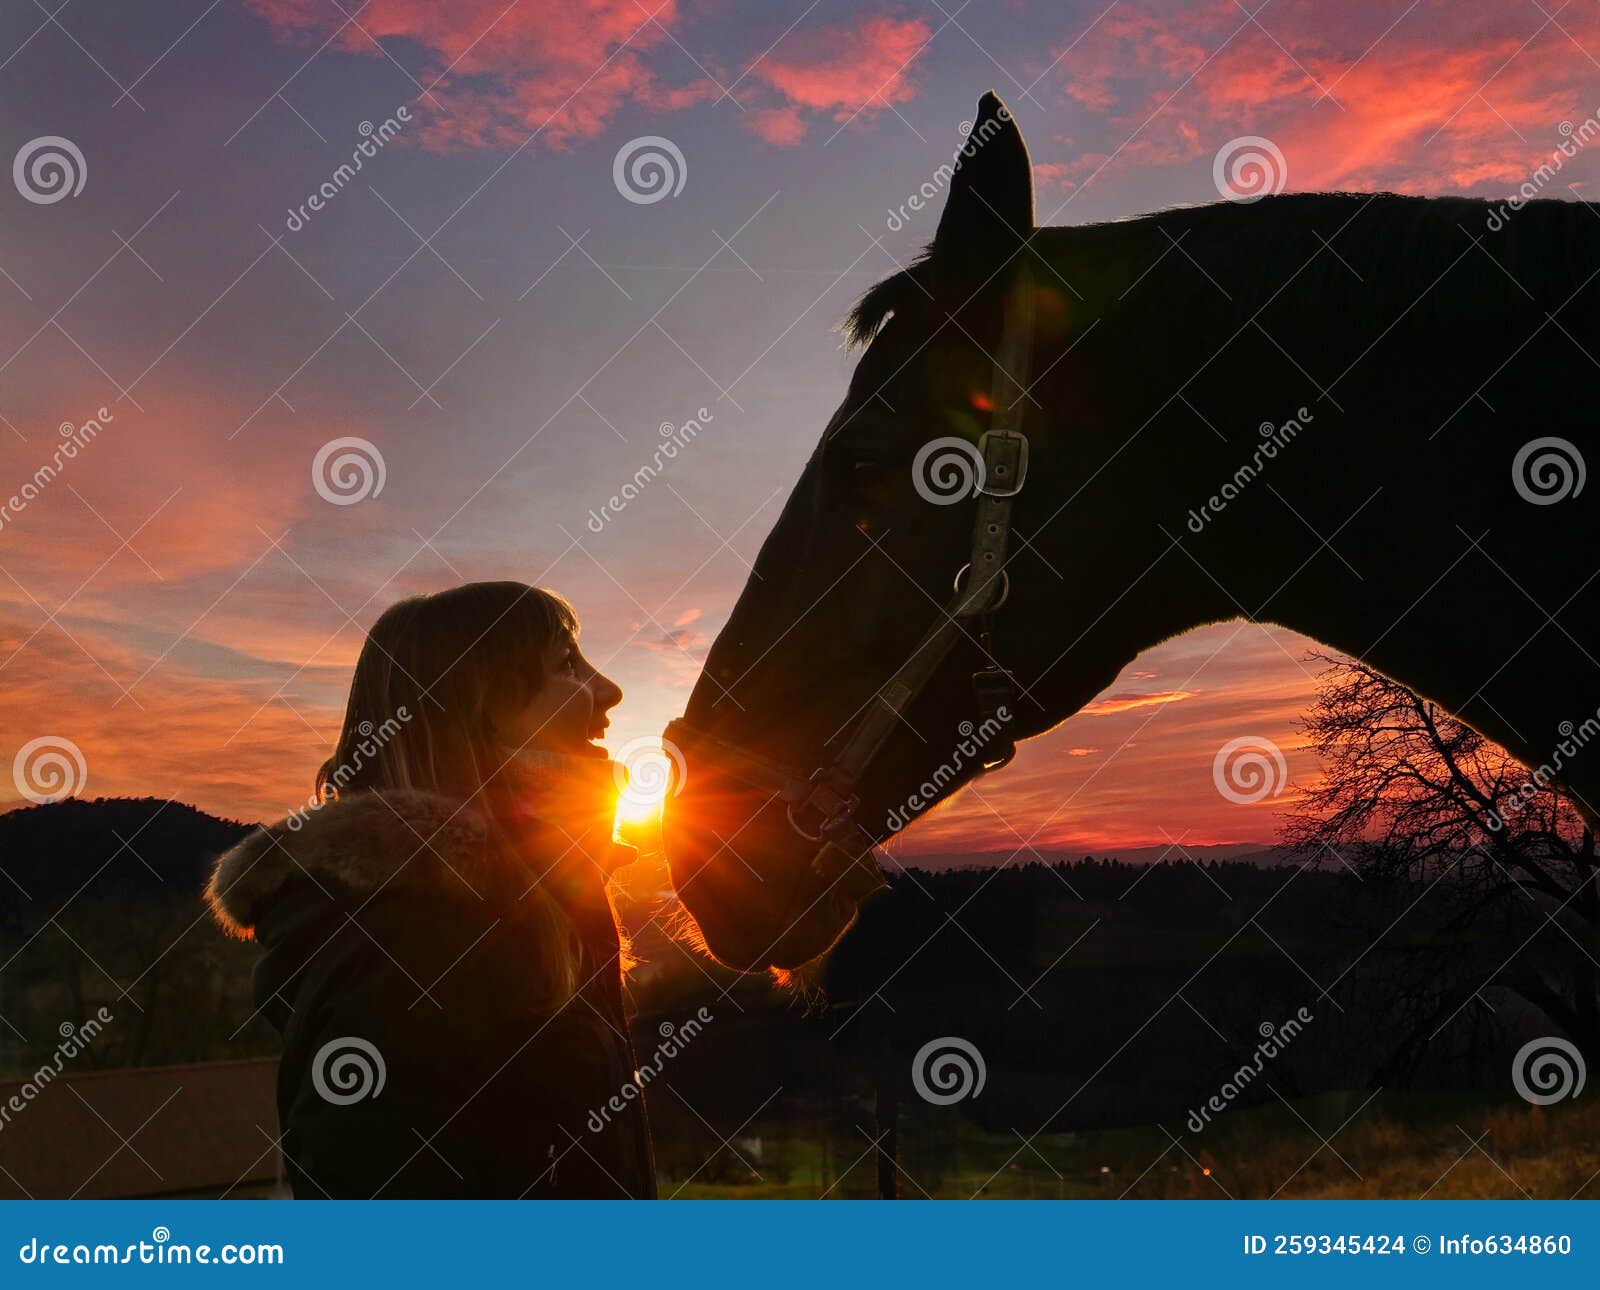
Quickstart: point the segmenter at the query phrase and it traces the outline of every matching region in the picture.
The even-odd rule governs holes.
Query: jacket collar
[[[519,891],[544,878],[563,852],[577,847],[605,872],[633,859],[632,851],[611,842],[609,813],[616,797],[604,789],[611,779],[612,762],[520,755],[501,785],[517,808],[515,824],[530,844],[511,855],[493,844],[482,808],[440,793],[406,788],[360,791],[297,812],[276,823],[258,828],[217,859],[205,894],[215,919],[228,934],[247,939],[286,886],[299,877],[365,897],[388,888],[456,899],[481,898],[512,880]]]
[[[301,875],[322,886],[333,885],[366,897],[394,882],[412,889],[461,882],[481,892],[489,875],[488,829],[481,813],[445,796],[413,790],[357,792],[259,828],[218,858],[205,894],[217,921],[231,935],[249,938],[261,917],[293,878]]]

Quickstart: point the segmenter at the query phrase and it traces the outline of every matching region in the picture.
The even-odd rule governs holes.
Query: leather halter
[[[981,647],[992,663],[989,622],[1010,596],[1009,577],[1005,568],[1013,501],[1026,482],[1029,444],[1021,429],[1034,333],[1032,277],[1025,262],[1019,266],[1007,296],[1002,332],[993,367],[990,424],[978,443],[983,469],[976,487],[977,504],[969,560],[954,576],[951,597],[902,666],[880,687],[848,731],[837,752],[808,773],[772,761],[741,746],[693,727],[683,717],[668,724],[664,737],[682,746],[705,745],[719,751],[718,766],[751,786],[777,792],[786,800],[789,825],[803,839],[820,843],[811,866],[826,879],[860,866],[873,845],[847,847],[860,803],[856,787],[915,698],[927,687],[970,623],[976,623]],[[1012,674],[998,664],[977,669],[972,676],[983,720],[1007,721],[1015,689]],[[1006,765],[1015,753],[1014,740],[1006,736],[999,756],[982,764],[984,772]]]

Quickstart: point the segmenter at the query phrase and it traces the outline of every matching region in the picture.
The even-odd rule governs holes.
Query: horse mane
[[[1097,255],[1100,244],[1149,241],[1151,259],[1182,237],[1185,249],[1229,291],[1232,302],[1206,286],[1185,307],[1208,306],[1231,314],[1289,294],[1314,303],[1323,319],[1362,328],[1381,327],[1403,312],[1414,325],[1466,327],[1503,303],[1527,304],[1530,295],[1553,310],[1600,266],[1600,207],[1587,202],[1537,198],[1510,210],[1508,200],[1332,192],[1281,195],[1250,203],[1219,202],[1177,207],[1103,223],[1044,227],[1033,236],[1035,251],[1072,280],[1074,257]],[[891,316],[924,308],[933,294],[931,245],[903,269],[879,281],[862,295],[840,325],[849,346],[867,346]],[[1172,301],[1160,290],[1132,294],[1119,311],[1166,313]]]

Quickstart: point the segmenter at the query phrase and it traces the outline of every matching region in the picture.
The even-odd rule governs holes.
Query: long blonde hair
[[[315,785],[320,799],[363,790],[410,789],[430,791],[461,799],[485,818],[491,847],[511,846],[492,788],[510,753],[494,739],[490,708],[529,703],[544,686],[543,659],[556,640],[578,634],[578,616],[565,599],[550,591],[510,581],[472,583],[396,602],[373,623],[357,659],[343,724],[332,755],[319,769]],[[549,990],[539,992],[552,1009],[569,1000],[578,988],[582,964],[581,939],[566,908],[543,885],[517,884],[518,918],[531,921],[534,960],[527,966]]]

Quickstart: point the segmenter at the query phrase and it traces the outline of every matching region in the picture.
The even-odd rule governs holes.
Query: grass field
[[[909,1119],[901,1125],[899,1192],[905,1198],[1381,1198],[1600,1199],[1600,1103],[1591,1098],[1546,1108],[1464,1096],[1339,1094],[1231,1113],[1194,1136],[1181,1125],[1041,1136],[1026,1144],[1018,1135],[988,1135],[964,1121]],[[723,1154],[714,1184],[704,1178],[661,1178],[662,1196],[734,1198],[869,1197],[874,1194],[875,1158],[865,1119],[850,1141],[794,1135],[794,1124],[762,1126],[761,1147],[740,1152],[760,1176]]]

